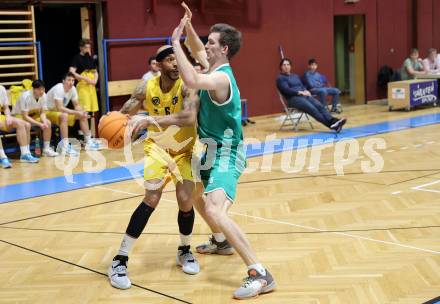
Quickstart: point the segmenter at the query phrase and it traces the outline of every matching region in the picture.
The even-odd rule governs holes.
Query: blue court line
[[[440,304],[440,297],[437,297],[433,299],[423,303],[424,304]]]
[[[363,137],[387,133],[439,123],[440,123],[440,113],[435,113],[408,118],[365,125],[345,129],[338,134],[331,132],[322,132],[285,138],[246,146],[246,153],[247,157],[255,157],[270,153],[278,153],[287,150],[292,150],[355,138]],[[70,175],[71,182],[68,182],[64,176],[52,178],[37,180],[0,187],[0,204],[24,199],[68,191],[105,184],[128,180],[143,176],[143,164],[135,164],[125,167],[117,167],[106,169],[99,173],[81,173]]]

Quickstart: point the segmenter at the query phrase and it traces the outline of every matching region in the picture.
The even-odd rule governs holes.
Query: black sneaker
[[[347,121],[347,119],[346,118],[342,118],[338,120],[333,123],[330,127],[330,129],[334,130],[334,132],[335,130],[337,134],[338,133],[340,132]]]

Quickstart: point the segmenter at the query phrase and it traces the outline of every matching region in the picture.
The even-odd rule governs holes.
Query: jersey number
[[[164,110],[165,108],[165,113],[166,115],[170,115],[171,114],[170,111],[170,107],[165,107]]]

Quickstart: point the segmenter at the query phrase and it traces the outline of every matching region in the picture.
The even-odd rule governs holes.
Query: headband
[[[168,55],[173,54],[174,54],[174,50],[171,46],[163,50],[156,55],[156,61],[160,62],[168,56]]]

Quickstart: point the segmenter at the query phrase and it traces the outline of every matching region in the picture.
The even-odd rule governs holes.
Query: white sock
[[[44,150],[49,150],[50,148],[50,141],[44,141],[43,151]]]
[[[123,239],[119,250],[118,255],[128,256],[129,253],[132,247],[137,239],[131,237],[126,234],[125,234]]]
[[[181,243],[180,246],[190,246],[190,245],[192,234],[188,235],[186,235],[180,234],[180,239]]]
[[[88,135],[84,135],[85,142],[88,143],[90,142],[91,138],[91,134],[89,133]]]
[[[226,240],[226,239],[223,233],[213,233],[213,235],[216,241],[218,242],[222,242]]]
[[[266,271],[262,264],[261,263],[258,263],[254,264],[247,266],[248,270],[254,269],[258,271],[258,272],[264,276],[266,275]]]
[[[63,139],[62,140],[62,149],[65,150],[68,148],[69,143],[69,139],[67,138]]]
[[[29,149],[28,146],[20,146],[21,155],[24,155],[29,153],[28,150]]]
[[[0,148],[0,158],[7,158],[6,154],[5,153],[3,148]]]

